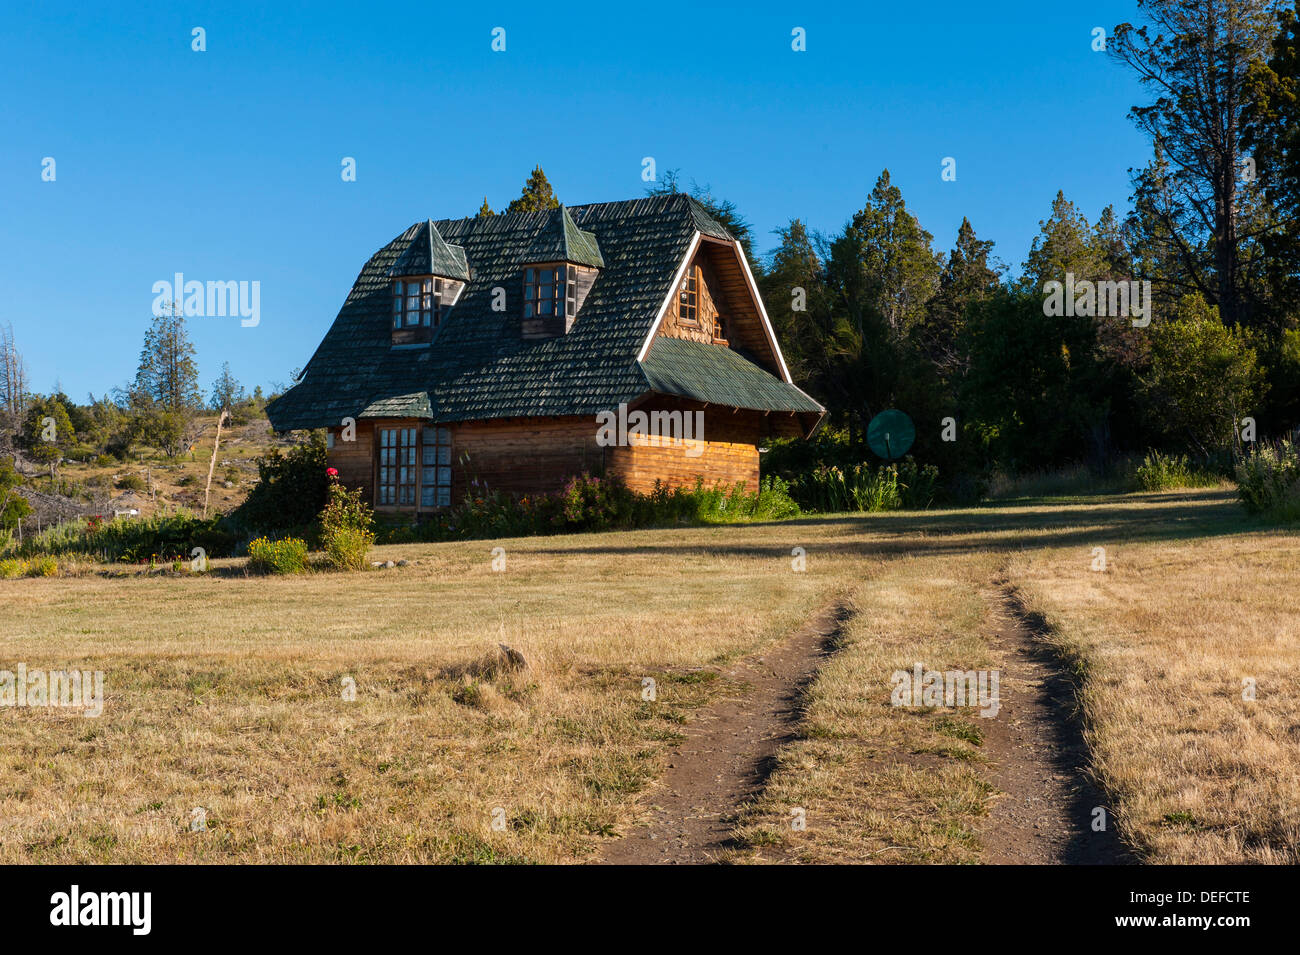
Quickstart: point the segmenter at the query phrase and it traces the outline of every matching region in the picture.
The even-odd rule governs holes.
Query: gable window
[[[699,288],[698,271],[696,267],[691,266],[684,277],[679,290],[678,305],[678,314],[679,320],[686,324],[698,325],[699,306],[698,308]]]
[[[415,455],[415,443],[416,429],[412,427],[402,428],[379,428],[379,461],[378,488],[380,505],[410,506],[415,504],[416,478]]]
[[[433,277],[398,280],[393,285],[393,329],[438,327],[449,305],[443,301],[451,297],[449,284],[442,279]]]
[[[446,506],[451,505],[451,447],[450,428],[430,425],[422,428],[422,443],[421,507]]]
[[[524,268],[524,319],[557,317],[562,318],[575,312],[576,280],[576,268],[571,265],[559,264]]]

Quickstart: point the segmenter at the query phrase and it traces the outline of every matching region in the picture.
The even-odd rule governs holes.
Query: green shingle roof
[[[415,233],[410,242],[388,271],[389,277],[434,275],[464,281],[470,278],[465,251],[462,247],[448,245],[430,219],[425,223],[414,226]]]
[[[660,337],[655,340],[641,366],[651,391],[742,409],[820,413],[824,409],[800,390],[779,380],[763,369],[730,349],[673,337]]]
[[[567,209],[561,204],[558,213],[538,234],[527,254],[528,261],[535,263],[558,261],[603,268],[605,264],[596,239],[592,233],[581,230],[574,222]]]
[[[344,417],[409,416],[448,422],[510,417],[593,415],[653,390],[690,397],[712,393],[719,404],[727,394],[771,410],[787,410],[807,397],[732,351],[712,346],[683,349],[671,339],[657,339],[644,365],[635,358],[652,327],[696,231],[731,241],[729,233],[692,197],[676,194],[548,211],[416,223],[371,257],[296,385],[267,406],[268,417],[276,430],[338,426]],[[428,347],[391,346],[391,271],[412,245],[427,241],[433,250],[435,234],[451,249],[461,248],[472,277]],[[585,234],[603,265],[569,333],[550,339],[524,341],[520,334],[523,265],[533,260],[539,237],[551,231],[563,235],[571,253]],[[506,311],[493,310],[496,287],[506,290]]]
[[[377,399],[364,408],[358,417],[363,418],[419,418],[426,419],[432,417],[432,406],[427,393],[422,391],[409,394]]]

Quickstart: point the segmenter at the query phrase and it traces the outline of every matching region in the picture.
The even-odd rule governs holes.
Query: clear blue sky
[[[861,205],[886,166],[939,249],[950,249],[963,214],[1009,265],[1018,266],[1059,188],[1092,220],[1108,202],[1127,207],[1130,168],[1144,163],[1149,150],[1125,116],[1144,96],[1130,76],[1091,46],[1092,30],[1135,18],[1135,0],[989,3],[931,0],[894,4],[579,4],[375,3],[9,4],[0,16],[0,323],[11,323],[38,391],[61,387],[79,401],[131,379],[150,314],[153,283],[181,271],[190,279],[261,282],[261,324],[247,329],[234,318],[191,319],[205,397],[224,360],[248,387],[280,381],[307,362],[367,257],[417,219],[473,215],[485,194],[497,210],[514,197],[537,162],[567,204],[638,197],[644,156],[738,204],[768,251],[773,229],[798,216],[821,231],[836,231]],[[941,182],[941,160],[957,158],[957,182]],[[807,52],[791,51],[791,29],[807,30]],[[357,182],[339,177],[345,155],[357,159]],[[206,53],[190,50],[193,27],[206,29]],[[56,159],[57,181],[41,181],[42,158]],[[507,30],[504,54],[489,48],[497,25]]]

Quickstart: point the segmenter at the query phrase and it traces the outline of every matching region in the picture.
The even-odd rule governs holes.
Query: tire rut
[[[980,834],[985,846],[984,862],[992,864],[1129,864],[1135,861],[1117,836],[1114,814],[1089,772],[1087,746],[1077,708],[1075,688],[1057,651],[1046,638],[1050,628],[1039,614],[1028,611],[1018,591],[1005,580],[997,580],[987,597],[995,627],[990,641],[1001,672],[1000,709],[996,718],[980,721],[985,735],[983,750],[995,766],[991,781],[998,791]],[[1104,812],[1105,830],[1093,830],[1098,808]]]
[[[600,864],[703,864],[715,862],[731,845],[735,817],[742,806],[761,792],[775,766],[779,749],[795,738],[802,714],[804,693],[834,647],[851,610],[843,599],[821,610],[790,637],[768,651],[745,658],[723,672],[727,678],[749,685],[744,695],[728,697],[708,708],[697,722],[686,728],[685,738],[673,753],[666,773],[649,795],[649,819],[604,849]]]

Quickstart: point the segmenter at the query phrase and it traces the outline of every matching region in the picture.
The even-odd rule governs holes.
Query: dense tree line
[[[1151,90],[1154,98],[1129,114],[1152,143],[1152,160],[1135,174],[1127,214],[1108,206],[1093,224],[1059,192],[1014,280],[966,219],[951,250],[942,255],[885,170],[863,205],[836,235],[815,235],[797,218],[784,227],[760,277],[761,289],[796,380],[830,409],[831,423],[863,457],[865,424],[887,407],[905,410],[918,423],[917,454],[955,476],[1001,469],[1014,473],[1083,462],[1103,469],[1122,457],[1154,448],[1223,461],[1241,441],[1244,419],[1253,419],[1258,438],[1285,434],[1300,424],[1300,308],[1295,294],[1300,258],[1300,36],[1295,11],[1270,0],[1140,0],[1144,23],[1117,26],[1109,52]],[[1127,292],[1130,282],[1151,282],[1150,321],[1105,313],[1106,293]],[[1079,300],[1054,311],[1048,301],[1051,282],[1083,292]],[[942,421],[956,421],[958,441],[944,441]]]

